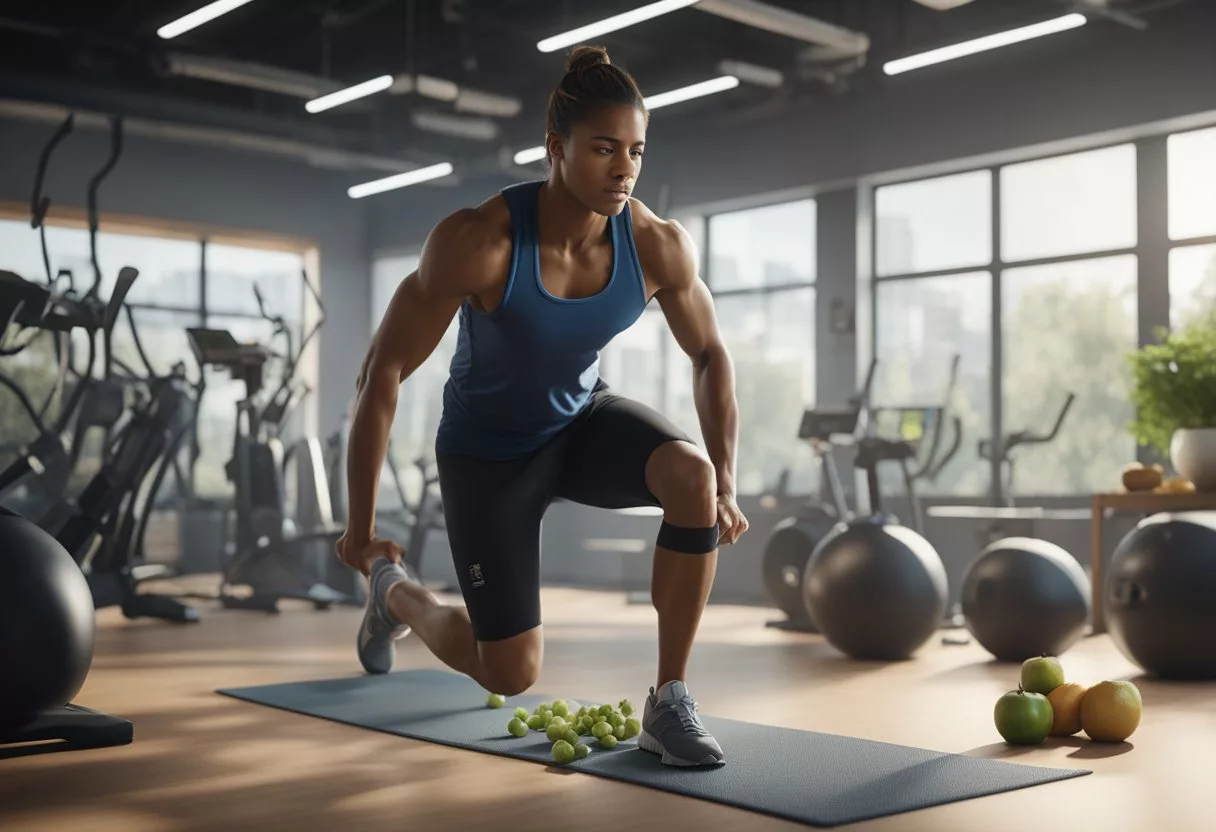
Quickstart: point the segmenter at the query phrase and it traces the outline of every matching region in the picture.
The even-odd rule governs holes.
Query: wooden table
[[[1092,496],[1092,533],[1091,573],[1092,599],[1092,632],[1095,634],[1106,631],[1103,613],[1102,570],[1104,546],[1103,534],[1105,517],[1116,512],[1130,512],[1148,514],[1203,510],[1216,510],[1216,492],[1167,494],[1148,492],[1127,492],[1123,493],[1097,493]]]

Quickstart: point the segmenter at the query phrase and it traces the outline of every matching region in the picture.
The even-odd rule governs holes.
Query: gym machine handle
[[[53,281],[45,235],[44,221],[51,204],[50,198],[43,195],[45,176],[51,155],[62,140],[74,129],[74,113],[69,113],[42,151],[36,173],[33,192],[31,196],[31,228],[40,231],[42,252],[47,284],[51,285]]]
[[[85,297],[97,297],[101,282],[101,270],[97,259],[96,238],[99,225],[97,206],[97,195],[100,186],[117,164],[123,151],[123,123],[120,116],[111,118],[111,148],[110,155],[100,171],[90,180],[87,197],[87,205],[90,241],[90,259],[94,275],[94,282]]]
[[[1069,391],[1050,431],[1046,434],[1036,434],[1028,430],[1019,431],[1006,435],[1000,449],[1000,458],[1004,458],[1010,450],[1019,445],[1040,444],[1049,443],[1056,438],[1075,399],[1075,393]],[[978,444],[978,452],[981,459],[992,461],[995,451],[992,439],[981,439]]]

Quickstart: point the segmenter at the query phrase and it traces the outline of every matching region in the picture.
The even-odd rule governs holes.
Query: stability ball
[[[1119,650],[1148,673],[1167,679],[1216,679],[1216,511],[1155,515],[1140,522],[1120,543],[1113,556],[1102,588],[1107,629]]]
[[[88,582],[70,555],[52,536],[33,523],[8,510],[0,509],[0,677],[0,733],[22,727],[41,711],[66,706],[81,689],[92,663],[95,639],[94,607]]]
[[[803,597],[804,572],[816,547],[831,531],[838,521],[834,517],[824,512],[786,518],[775,526],[765,545],[762,558],[762,572],[765,589],[775,605],[793,621],[800,623],[807,629],[814,631]]]
[[[1084,571],[1074,557],[1056,544],[1033,538],[1011,537],[992,542],[966,569],[961,590],[961,604],[965,625],[976,641],[1000,661],[1017,662],[1040,655],[1060,656],[1083,635],[1091,610],[1090,584]]]
[[[811,617],[828,642],[842,652],[856,659],[899,660],[908,658],[936,632],[942,623],[948,595],[948,580],[942,560],[932,545],[915,531],[888,520],[873,518],[838,526],[814,551],[804,577],[804,599]]]

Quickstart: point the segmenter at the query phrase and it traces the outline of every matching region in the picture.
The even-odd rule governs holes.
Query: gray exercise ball
[[[80,691],[92,663],[95,640],[95,612],[90,589],[82,572],[67,551],[52,536],[33,523],[6,510],[0,512],[0,679],[0,734],[24,725],[39,711],[65,706]]]
[[[1113,556],[1103,585],[1105,618],[1111,638],[1122,653],[1150,674],[1167,679],[1216,679],[1216,511],[1155,515],[1140,522],[1120,543]]]
[[[966,569],[961,590],[961,607],[966,627],[979,644],[1000,661],[1017,662],[1040,655],[1058,656],[1067,651],[1084,633],[1092,605],[1090,582],[1077,560],[1060,546],[1044,540],[1022,537],[1011,537],[992,542]]]
[[[948,579],[941,558],[931,544],[913,530],[886,520],[864,519],[839,526],[822,541],[813,554],[804,576],[804,600],[815,624],[829,643],[853,659],[896,660],[907,659],[940,628],[948,599]]]

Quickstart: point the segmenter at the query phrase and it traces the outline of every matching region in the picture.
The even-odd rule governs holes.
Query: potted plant
[[[1136,414],[1131,426],[1132,433],[1139,442],[1169,459],[1178,474],[1191,481],[1198,491],[1216,491],[1216,314],[1195,319],[1175,332],[1160,331],[1157,343],[1146,344],[1130,356],[1132,375],[1132,402]]]

